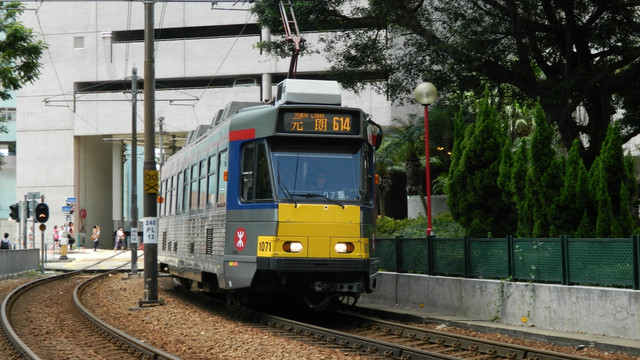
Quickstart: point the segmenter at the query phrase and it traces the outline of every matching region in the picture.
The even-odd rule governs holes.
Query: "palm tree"
[[[420,176],[424,160],[424,126],[417,114],[408,114],[406,119],[396,118],[392,119],[392,126],[386,130],[385,144],[381,151],[394,165],[404,167],[407,184],[407,195],[419,195],[426,215],[426,204],[424,191],[420,183]]]

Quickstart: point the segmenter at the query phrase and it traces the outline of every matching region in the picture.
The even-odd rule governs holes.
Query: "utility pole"
[[[163,300],[158,298],[158,272],[157,255],[158,233],[157,203],[158,183],[158,173],[156,169],[155,152],[155,74],[154,45],[155,41],[154,16],[154,0],[145,0],[145,20],[144,39],[145,43],[144,78],[144,171],[144,186],[145,190],[144,197],[144,245],[145,249],[144,264],[144,298],[139,305],[148,304],[164,304]]]
[[[130,275],[134,276],[138,275],[137,266],[137,227],[138,223],[137,186],[137,80],[137,68],[134,66],[132,70],[132,81],[131,85],[132,93],[132,141],[131,152],[132,156],[131,161],[131,194],[130,217],[130,229],[131,263],[131,271]]]

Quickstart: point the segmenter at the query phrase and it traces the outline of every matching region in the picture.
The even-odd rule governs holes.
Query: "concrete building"
[[[16,198],[21,199],[29,192],[41,192],[50,206],[50,219],[47,225],[47,232],[67,219],[62,210],[68,199],[76,199],[73,217],[76,232],[89,233],[95,223],[103,227],[103,248],[111,245],[114,221],[129,220],[131,136],[133,114],[130,88],[133,67],[137,67],[140,89],[144,75],[144,4],[140,2],[63,2],[28,2],[21,21],[50,46],[42,58],[43,65],[41,78],[17,92],[17,133]],[[227,2],[163,2],[155,4],[155,37],[156,117],[164,119],[162,138],[164,151],[168,154],[180,147],[187,135],[199,125],[209,124],[217,111],[230,101],[260,101],[270,97],[274,85],[286,76],[290,61],[264,55],[253,45],[271,35],[268,30],[258,28],[247,4]],[[386,98],[369,89],[358,94],[343,92],[343,105],[358,107],[371,114],[376,122],[384,125],[407,111],[394,109]],[[313,78],[322,74],[328,64],[321,54],[299,57],[298,78]],[[138,179],[142,179],[143,99],[142,90],[138,95],[136,122],[138,136]],[[142,218],[142,181],[138,180],[138,219]],[[305,33],[309,42],[313,43],[315,34]],[[408,111],[420,113],[420,107]],[[159,144],[159,128],[156,135]]]
[[[0,118],[6,120],[0,124],[6,132],[0,131],[0,154],[2,154],[2,162],[0,165],[0,236],[6,232],[10,234],[12,239],[16,235],[17,227],[17,223],[9,218],[9,205],[16,203],[16,155],[15,151],[16,133],[16,110],[15,100],[14,98],[4,101],[0,101]]]

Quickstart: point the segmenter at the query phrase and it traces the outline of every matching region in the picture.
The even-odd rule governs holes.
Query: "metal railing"
[[[600,286],[640,289],[640,237],[636,236],[629,238],[572,238],[565,235],[558,238],[473,238],[469,237],[457,238],[376,238],[373,256],[380,258],[379,270],[384,271],[401,272],[474,278],[501,279],[573,285]]]
[[[40,249],[34,249],[12,250],[0,250],[0,278],[15,274],[38,269],[40,258],[39,259]]]

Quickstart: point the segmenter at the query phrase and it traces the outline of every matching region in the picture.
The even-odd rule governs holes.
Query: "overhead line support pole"
[[[144,176],[145,189],[144,198],[144,248],[145,252],[144,259],[144,299],[140,301],[140,305],[147,304],[164,304],[158,297],[157,228],[157,174],[155,156],[155,71],[154,48],[155,39],[154,18],[154,0],[145,0],[145,26],[144,33],[145,49],[144,72]],[[155,192],[152,185],[155,177]]]

